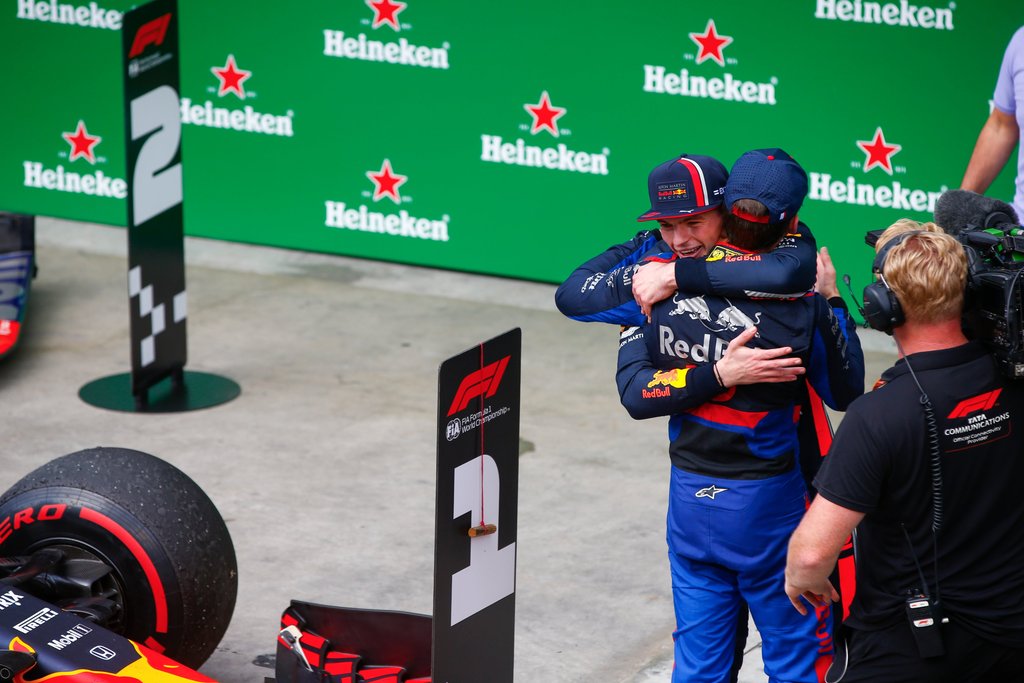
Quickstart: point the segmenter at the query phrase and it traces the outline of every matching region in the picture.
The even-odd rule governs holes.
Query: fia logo
[[[449,441],[453,441],[459,437],[461,433],[461,424],[459,418],[450,420],[446,427],[446,439]]]

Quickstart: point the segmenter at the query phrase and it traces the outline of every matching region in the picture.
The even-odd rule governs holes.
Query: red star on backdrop
[[[555,137],[559,137],[559,130],[556,123],[558,118],[565,114],[567,110],[561,107],[556,107],[552,105],[547,91],[543,91],[539,102],[535,105],[527,104],[523,108],[533,116],[533,123],[531,129],[531,134],[537,134],[540,130],[545,128]]]
[[[211,72],[220,80],[220,85],[218,91],[218,96],[223,96],[229,92],[233,92],[241,99],[245,99],[246,95],[243,82],[252,76],[252,71],[243,70],[238,68],[233,55],[229,53],[225,66],[221,68],[215,67],[211,68]]]
[[[67,132],[62,133],[63,138],[71,145],[71,150],[69,161],[75,161],[78,157],[83,157],[91,164],[95,164],[96,160],[94,152],[94,147],[102,140],[102,136],[93,136],[89,134],[83,121],[79,119],[75,133]]]
[[[407,3],[399,2],[392,0],[366,0],[366,4],[374,11],[374,17],[371,28],[375,29],[384,23],[388,24],[396,31],[400,30],[400,27],[397,16],[407,7]]]
[[[389,160],[385,159],[379,172],[369,171],[365,174],[375,185],[373,196],[373,201],[379,201],[383,196],[388,196],[396,203],[401,203],[401,197],[398,188],[408,180],[407,176],[394,173]]]
[[[867,172],[878,165],[890,175],[893,175],[893,167],[890,158],[901,150],[903,146],[893,143],[887,143],[881,128],[877,127],[872,141],[859,141],[855,144],[866,153],[866,159],[862,171]]]
[[[704,34],[693,32],[689,33],[689,37],[697,44],[700,49],[696,58],[696,64],[700,64],[707,59],[712,59],[720,65],[725,67],[725,60],[721,51],[732,42],[734,38],[718,34],[713,19],[709,19]]]

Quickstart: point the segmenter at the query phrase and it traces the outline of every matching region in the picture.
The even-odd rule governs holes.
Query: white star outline
[[[729,489],[716,487],[713,483],[712,485],[704,488],[695,493],[695,498],[709,498],[715,501],[715,495],[728,491]]]

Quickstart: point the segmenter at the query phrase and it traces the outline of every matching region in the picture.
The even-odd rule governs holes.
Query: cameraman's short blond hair
[[[876,251],[901,234],[913,231],[922,233],[909,236],[890,250],[885,259],[882,276],[899,301],[907,320],[913,322],[932,323],[961,318],[967,275],[967,259],[962,245],[933,222],[921,223],[908,219],[901,219],[883,232],[876,244]]]

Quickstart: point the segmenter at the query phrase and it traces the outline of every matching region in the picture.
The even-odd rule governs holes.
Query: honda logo
[[[105,661],[113,659],[116,655],[114,651],[105,646],[100,645],[94,647],[89,651],[91,655]]]

